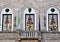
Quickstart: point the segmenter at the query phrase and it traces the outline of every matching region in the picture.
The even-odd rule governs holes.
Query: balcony
[[[39,38],[40,36],[40,32],[38,31],[21,31],[20,34],[20,38]]]

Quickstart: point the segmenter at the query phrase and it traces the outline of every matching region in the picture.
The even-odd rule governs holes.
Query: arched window
[[[24,27],[22,28],[26,28],[23,30],[31,31],[36,29],[36,23],[35,19],[36,21],[35,17],[36,19],[35,10],[32,8],[26,8],[24,12],[24,22],[23,23]]]
[[[9,8],[4,8],[1,13],[1,22],[2,28],[1,26],[1,31],[13,31],[13,11]]]
[[[46,20],[47,26],[46,24],[47,28],[47,31],[59,31],[59,11],[54,7],[52,7],[47,10],[47,15],[46,19],[47,21]]]

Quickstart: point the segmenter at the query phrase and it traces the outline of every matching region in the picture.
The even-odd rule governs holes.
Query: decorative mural
[[[12,29],[12,15],[10,14],[3,14],[3,15],[2,19],[3,17],[2,22],[2,27],[4,31],[7,30],[7,31]]]
[[[49,31],[58,31],[58,14],[48,14],[48,25]]]
[[[25,14],[25,24],[26,30],[30,31],[34,30],[35,25],[34,27],[35,22],[34,19],[34,14]]]

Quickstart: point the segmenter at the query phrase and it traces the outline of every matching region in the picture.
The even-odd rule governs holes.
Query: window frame
[[[33,16],[34,25],[33,23],[34,27],[33,30],[35,27],[35,14],[25,14],[25,32],[26,30],[26,15],[33,15]]]
[[[58,30],[58,14],[48,14],[48,32],[49,30],[49,15],[57,15],[57,18],[56,16],[57,20],[57,32]],[[51,31],[52,31],[52,30],[51,29]]]
[[[2,31],[5,31],[3,30],[4,28],[3,27],[4,15],[8,15],[6,16],[11,15],[11,22],[12,20],[12,14],[2,14]],[[11,28],[12,30],[12,26],[11,24]]]

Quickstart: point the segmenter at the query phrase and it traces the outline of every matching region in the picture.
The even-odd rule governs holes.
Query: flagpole
[[[40,9],[39,11],[39,32],[40,30]]]

